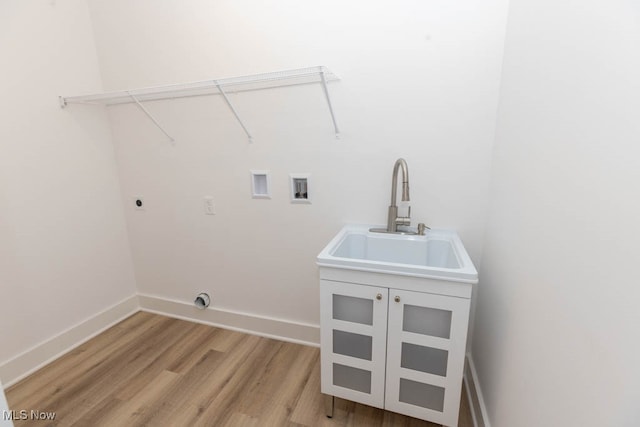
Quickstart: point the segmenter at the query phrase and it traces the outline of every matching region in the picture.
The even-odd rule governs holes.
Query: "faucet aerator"
[[[402,198],[401,199],[403,202],[410,201],[409,188],[407,183],[403,184]]]

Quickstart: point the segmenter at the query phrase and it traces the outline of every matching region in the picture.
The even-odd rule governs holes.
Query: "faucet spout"
[[[403,158],[399,158],[396,162],[394,166],[392,178],[391,206],[397,205],[397,190],[398,174],[400,168],[402,171],[402,201],[410,201],[409,188],[409,178],[408,167],[406,162]]]

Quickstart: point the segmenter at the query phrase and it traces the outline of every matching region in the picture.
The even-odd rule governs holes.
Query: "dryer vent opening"
[[[199,309],[204,309],[208,307],[210,303],[210,298],[208,294],[206,293],[201,293],[199,294],[198,294],[194,302],[195,306]]]

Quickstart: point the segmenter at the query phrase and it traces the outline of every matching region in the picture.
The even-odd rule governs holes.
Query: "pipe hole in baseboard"
[[[199,309],[205,309],[209,306],[210,302],[210,298],[208,294],[206,293],[201,293],[199,294],[198,294],[194,302],[195,306]]]

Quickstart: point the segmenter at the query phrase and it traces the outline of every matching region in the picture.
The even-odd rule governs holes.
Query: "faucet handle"
[[[397,226],[410,226],[411,224],[410,217],[397,217],[395,220],[396,227]]]
[[[408,208],[407,212],[407,216],[398,216],[397,210],[396,208],[395,214],[395,218],[394,223],[395,221],[396,226],[410,226],[411,224],[411,217],[410,219],[411,211],[411,206],[407,204],[407,208]]]

